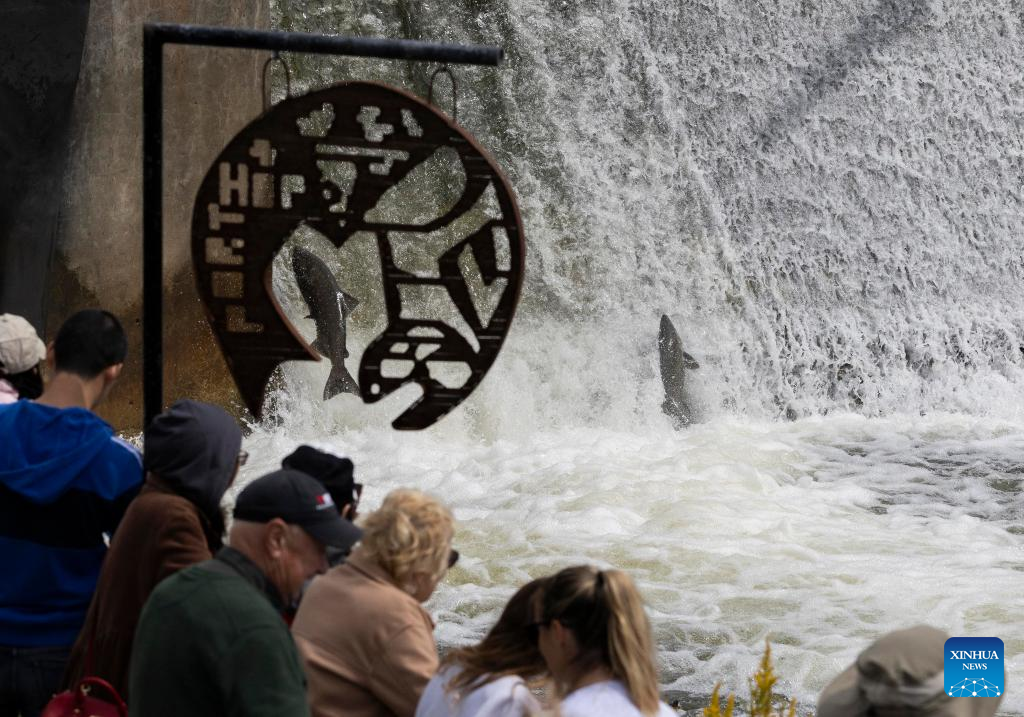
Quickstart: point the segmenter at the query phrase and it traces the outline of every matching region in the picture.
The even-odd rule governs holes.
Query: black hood
[[[190,500],[207,516],[219,516],[221,500],[234,475],[242,439],[241,431],[235,420],[221,408],[205,403],[189,400],[181,400],[156,417],[147,428],[144,435],[144,468],[159,477],[166,486]]]

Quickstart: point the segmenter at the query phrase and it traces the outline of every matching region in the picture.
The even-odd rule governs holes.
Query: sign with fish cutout
[[[200,186],[193,211],[192,252],[197,286],[209,321],[243,399],[254,416],[261,417],[267,384],[275,368],[284,361],[330,359],[334,365],[323,396],[356,391],[365,403],[377,402],[409,383],[419,384],[423,393],[391,423],[397,429],[427,428],[465,400],[492,365],[507,334],[522,286],[525,248],[520,215],[509,183],[493,160],[468,133],[435,108],[405,91],[376,83],[350,82],[279,102],[242,130],[219,154]],[[373,242],[379,255],[384,327],[369,343],[360,358],[357,382],[345,368],[347,318],[364,297],[338,284],[335,276],[311,251],[295,247],[291,262],[301,292],[317,325],[317,339],[309,345],[286,315],[271,288],[272,261],[285,243],[303,224],[340,248],[355,237]],[[455,182],[446,181],[441,201],[422,201],[423,187],[431,188],[429,169],[442,154],[457,169]]]

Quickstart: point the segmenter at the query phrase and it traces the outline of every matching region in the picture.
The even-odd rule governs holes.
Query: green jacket
[[[278,592],[255,564],[238,551],[226,546],[211,560],[188,568],[164,580],[154,591],[142,611],[133,646],[130,676],[130,714],[134,717],[309,717],[305,679],[294,642],[280,612],[281,600]]]

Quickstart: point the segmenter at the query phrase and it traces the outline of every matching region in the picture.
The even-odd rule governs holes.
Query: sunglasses
[[[459,561],[460,555],[457,550],[451,549],[448,558],[448,568],[451,569]]]

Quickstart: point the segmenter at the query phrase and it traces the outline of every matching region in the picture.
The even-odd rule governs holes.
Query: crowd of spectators
[[[48,348],[23,318],[0,314],[0,527],[6,574],[0,584],[0,717],[63,717],[50,702],[59,691],[78,691],[86,678],[102,678],[124,699],[132,716],[401,717],[518,717],[543,714],[571,717],[666,717],[675,713],[660,699],[655,647],[641,595],[628,573],[579,564],[531,581],[517,590],[482,641],[438,655],[431,616],[423,606],[460,556],[453,546],[456,524],[448,507],[412,488],[393,491],[355,525],[362,491],[351,460],[303,445],[282,460],[282,468],[251,481],[236,497],[229,520],[221,504],[247,457],[238,424],[222,409],[190,399],[177,402],[146,426],[141,454],[92,412],[119,379],[128,347],[121,323],[108,312],[87,309],[68,318]],[[987,717],[994,714],[1000,698],[949,697],[942,686],[944,632],[922,626],[881,637],[823,691],[818,707],[821,717],[884,715]]]

